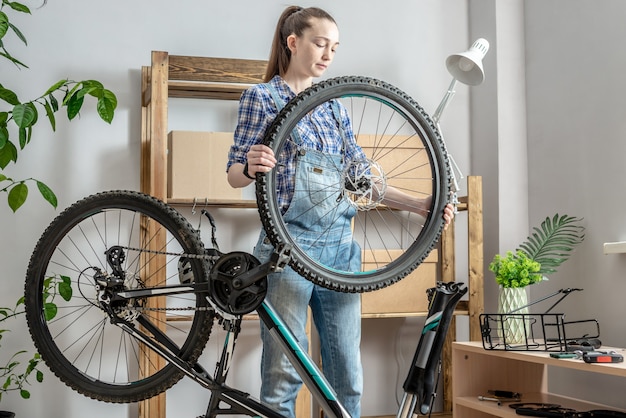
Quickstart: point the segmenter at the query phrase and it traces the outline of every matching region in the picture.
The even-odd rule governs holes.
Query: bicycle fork
[[[436,395],[436,386],[440,369],[441,357],[443,346],[455,308],[460,299],[469,289],[462,283],[450,282],[446,283],[438,282],[435,288],[428,289],[429,310],[409,372],[403,386],[405,392],[396,418],[410,418],[416,413],[426,415],[431,412],[433,402]]]

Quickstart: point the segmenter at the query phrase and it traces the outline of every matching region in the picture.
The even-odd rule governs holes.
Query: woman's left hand
[[[443,216],[445,223],[444,229],[448,229],[447,228],[454,218],[454,211],[455,213],[454,206],[450,203],[448,203],[444,209],[444,213]]]

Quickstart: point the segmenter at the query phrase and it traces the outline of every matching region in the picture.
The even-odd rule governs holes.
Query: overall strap
[[[331,105],[332,110],[335,118],[339,126],[339,129],[340,135],[342,139],[343,144],[342,149],[342,155],[345,151],[345,148],[347,143],[344,128],[342,121],[341,114],[338,102],[337,100],[332,100]]]
[[[285,103],[278,93],[277,89],[273,86],[272,82],[264,83],[264,84],[268,89],[276,105],[279,112],[282,110],[285,105]],[[292,136],[296,145],[300,146],[303,142],[296,128],[294,128],[292,132]]]

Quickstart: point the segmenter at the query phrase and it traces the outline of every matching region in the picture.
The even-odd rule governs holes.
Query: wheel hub
[[[369,210],[378,206],[384,198],[387,185],[386,177],[382,168],[377,162],[370,159],[361,159],[348,162],[344,169],[343,176],[345,180],[344,185],[344,191],[349,198],[348,201],[357,209],[361,211]]]

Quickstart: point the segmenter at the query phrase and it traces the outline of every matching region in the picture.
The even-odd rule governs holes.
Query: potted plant
[[[547,279],[547,275],[554,273],[559,266],[569,258],[574,248],[584,240],[584,228],[580,223],[583,219],[565,215],[556,214],[552,217],[547,217],[539,227],[534,227],[531,234],[519,247],[515,252],[509,250],[504,257],[499,254],[495,255],[488,269],[495,274],[495,278],[500,288],[498,304],[498,312],[501,316],[505,339],[512,344],[522,343],[525,339],[526,325],[510,313],[519,315],[528,313],[527,307],[528,303],[526,287]]]

